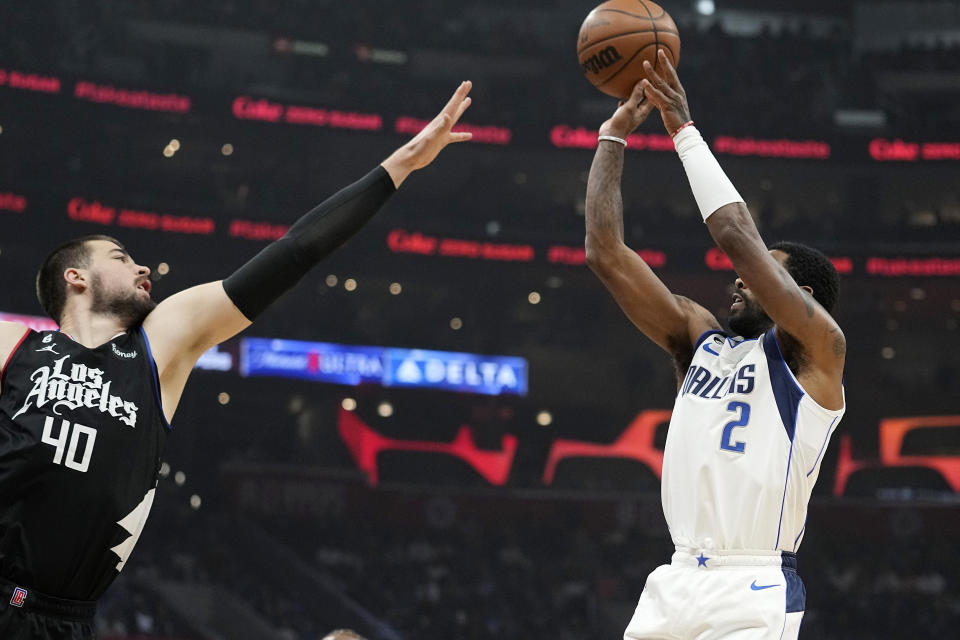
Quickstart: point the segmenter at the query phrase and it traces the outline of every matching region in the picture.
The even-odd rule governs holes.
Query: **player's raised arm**
[[[743,200],[723,171],[704,140],[693,125],[685,93],[674,68],[661,51],[659,58],[660,75],[646,62],[647,78],[642,83],[647,96],[660,111],[667,131],[672,135],[698,205],[714,241],[729,257],[744,286],[748,287],[777,327],[779,341],[794,340],[802,347],[804,360],[812,366],[810,391],[816,400],[828,408],[843,407],[841,381],[846,345],[842,331],[829,313],[815,299],[809,286],[799,286],[784,267],[766,247]]]
[[[621,104],[613,116],[601,126],[598,148],[589,174],[586,199],[586,250],[587,264],[600,279],[632,322],[647,336],[673,356],[682,372],[688,364],[694,341],[706,330],[721,328],[711,313],[685,297],[673,295],[638,254],[624,243],[624,232],[621,187],[625,140],[648,116],[653,107],[638,83],[629,99]]]
[[[412,172],[429,165],[448,144],[469,140],[472,134],[450,131],[470,104],[471,82],[463,82],[440,113],[419,133],[363,178],[339,191],[299,219],[282,238],[272,243],[223,281],[203,284],[178,293],[163,301],[144,320],[143,327],[149,338],[160,377],[165,411],[171,415],[194,364],[204,351],[242,331],[267,307],[297,283],[310,269],[364,226]]]
[[[10,357],[17,346],[28,331],[27,327],[19,323],[13,322],[0,321],[0,377],[2,377],[3,372]],[[2,387],[0,387],[0,392],[2,392]]]

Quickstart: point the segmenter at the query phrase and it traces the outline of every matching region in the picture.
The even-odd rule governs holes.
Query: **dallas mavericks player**
[[[846,349],[845,337],[829,312],[838,296],[838,275],[830,262],[821,252],[792,242],[765,247],[748,210],[691,121],[685,93],[669,60],[660,52],[658,66],[666,80],[645,62],[646,77],[602,128],[588,183],[586,209],[588,263],[635,325],[674,358],[678,374],[678,389],[664,453],[661,502],[676,550],[670,563],[651,573],[624,638],[725,639],[797,638],[806,594],[797,573],[795,552],[803,537],[807,505],[825,448],[845,409],[842,375]],[[705,223],[716,244],[729,256],[738,274],[729,323],[734,335],[726,334],[710,311],[684,297],[673,295],[636,253],[624,244],[620,187],[625,139],[649,114],[656,107],[674,141]]]
[[[149,269],[136,264],[121,244],[106,236],[83,237],[61,246],[46,258],[37,279],[38,299],[61,330],[38,333],[16,323],[0,322],[0,636],[4,640],[87,640],[92,638],[95,602],[127,563],[152,506],[163,450],[173,416],[193,366],[204,351],[245,329],[254,318],[374,215],[410,173],[431,163],[446,145],[470,139],[470,134],[450,131],[470,103],[470,82],[463,82],[440,114],[413,138],[362,179],[338,192],[298,220],[284,237],[271,244],[226,279],[186,289],[156,305],[150,297]]]

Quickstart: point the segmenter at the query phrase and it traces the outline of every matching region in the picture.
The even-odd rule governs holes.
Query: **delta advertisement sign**
[[[241,341],[240,374],[247,377],[261,376],[282,377],[348,385],[377,384],[387,387],[429,388],[486,395],[526,395],[528,387],[528,364],[524,358],[509,356],[495,356],[430,350],[348,345],[275,339],[248,338]]]

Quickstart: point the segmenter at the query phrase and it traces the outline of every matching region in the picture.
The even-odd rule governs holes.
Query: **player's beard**
[[[732,313],[728,319],[728,323],[731,329],[735,334],[749,339],[756,338],[773,326],[772,320],[755,300],[746,296],[741,293],[742,308]]]
[[[93,297],[91,312],[116,317],[127,328],[139,326],[150,312],[155,308],[157,303],[151,299],[140,296],[137,291],[129,292],[113,292],[106,290],[98,274],[93,274],[91,282]]]

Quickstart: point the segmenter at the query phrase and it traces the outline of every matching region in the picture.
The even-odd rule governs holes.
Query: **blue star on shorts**
[[[700,557],[699,555],[696,559],[698,562],[698,567],[706,567],[706,563],[709,558],[710,557],[705,557],[701,551]]]

